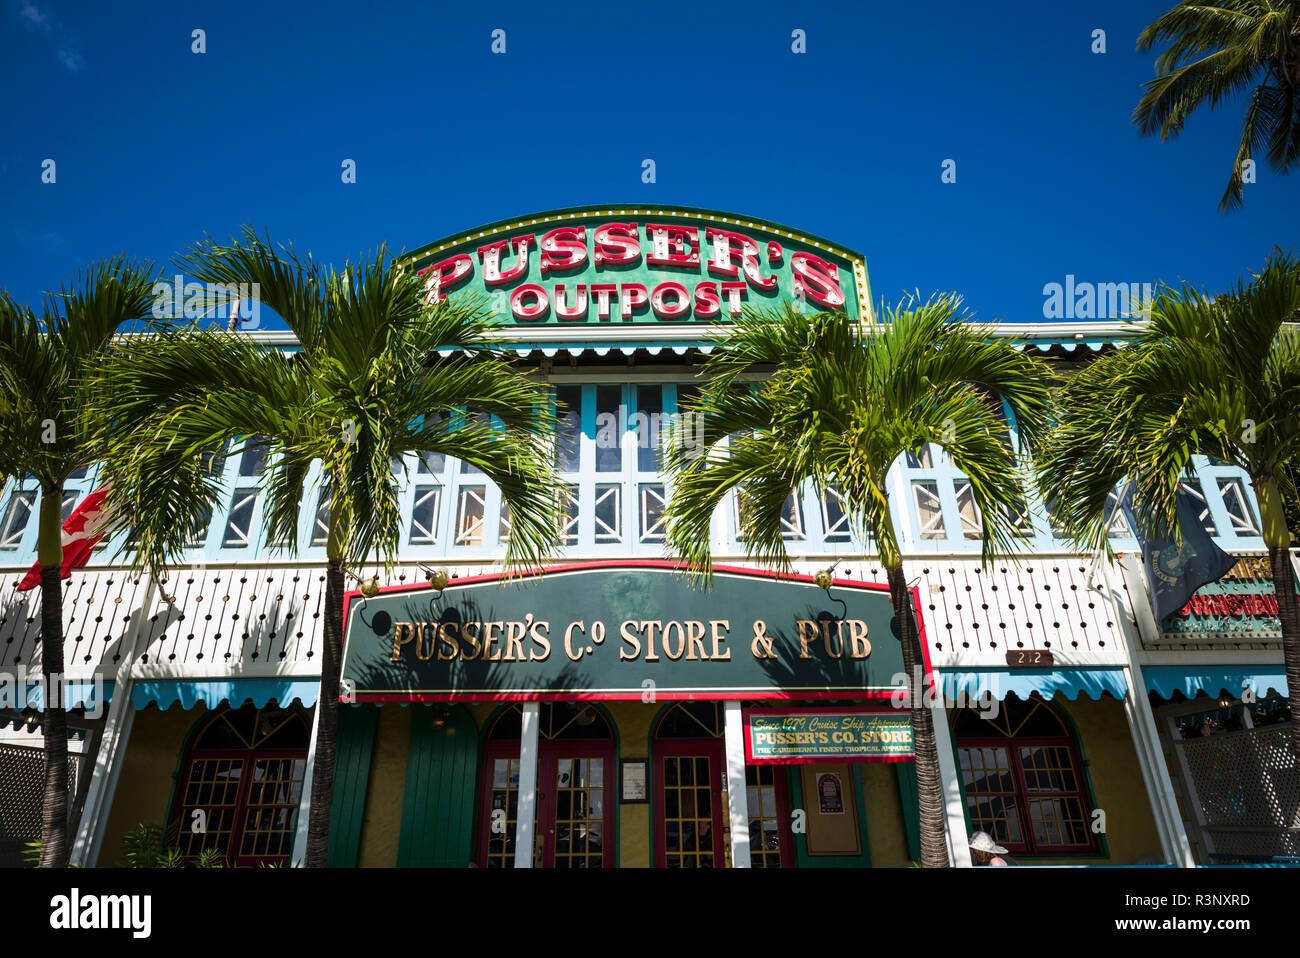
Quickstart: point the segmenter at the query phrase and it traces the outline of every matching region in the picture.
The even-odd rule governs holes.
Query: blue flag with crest
[[[1183,542],[1180,547],[1170,535],[1160,534],[1149,538],[1142,522],[1138,520],[1133,504],[1134,485],[1129,481],[1121,498],[1121,505],[1142,550],[1144,571],[1152,597],[1157,623],[1180,610],[1200,587],[1218,580],[1232,568],[1237,559],[1218,547],[1199,520],[1194,498],[1180,489],[1177,498],[1177,516]]]

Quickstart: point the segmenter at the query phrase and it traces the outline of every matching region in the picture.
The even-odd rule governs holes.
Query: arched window
[[[1049,856],[1100,854],[1098,838],[1092,827],[1093,813],[1074,735],[1056,710],[1036,695],[1027,701],[1010,694],[993,717],[987,718],[972,708],[955,712],[954,729],[971,828],[984,831],[1014,854]]]
[[[309,723],[301,708],[256,707],[250,703],[236,710],[224,705],[200,721],[183,761],[171,824],[182,854],[191,859],[207,848],[217,849],[229,865],[289,864],[309,742]]]

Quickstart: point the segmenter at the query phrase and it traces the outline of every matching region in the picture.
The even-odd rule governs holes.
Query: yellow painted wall
[[[1095,808],[1105,811],[1105,836],[1110,854],[1109,858],[1034,859],[1033,864],[1090,864],[1131,865],[1145,855],[1161,853],[1161,847],[1143,778],[1121,702],[1107,695],[1095,702],[1082,695],[1076,701],[1062,701],[1059,696],[1052,701],[1055,706],[1069,715],[1078,731],[1080,748],[1093,789]]]
[[[906,827],[902,811],[896,770],[891,763],[862,763],[858,766],[861,776],[870,859],[872,867],[910,867],[911,861],[908,853]]]
[[[403,707],[393,704],[380,709],[368,783],[358,854],[358,867],[394,867],[397,863],[413,707]]]
[[[188,711],[177,705],[166,711],[160,711],[154,704],[135,715],[97,864],[101,866],[117,865],[121,856],[121,843],[125,834],[142,824],[166,824],[168,805],[186,737],[197,722],[207,714],[206,709],[196,708]]]
[[[652,862],[651,821],[651,803],[641,804],[618,804],[620,837],[619,866],[625,868],[649,868]],[[617,758],[648,758],[650,727],[659,710],[658,705],[637,703],[609,703],[609,711],[618,726],[619,752]],[[619,797],[616,793],[613,797],[616,802]]]

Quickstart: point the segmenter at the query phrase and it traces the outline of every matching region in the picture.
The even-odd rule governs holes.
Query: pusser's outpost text
[[[891,631],[892,609],[885,588],[853,582],[826,591],[809,582],[738,570],[716,570],[711,589],[695,588],[667,564],[613,563],[569,568],[510,584],[487,578],[454,583],[440,593],[427,588],[393,590],[365,600],[353,594],[348,606],[342,693],[350,701],[423,701],[544,697],[561,694],[637,701],[650,694],[667,698],[888,698],[894,675],[901,672],[901,652]]]

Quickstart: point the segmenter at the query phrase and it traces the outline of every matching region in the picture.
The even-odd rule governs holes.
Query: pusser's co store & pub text
[[[407,258],[439,296],[482,296],[498,322],[493,334],[552,396],[558,425],[553,454],[566,491],[560,556],[540,574],[500,580],[511,517],[495,485],[471,464],[428,453],[394,465],[402,502],[401,563],[345,605],[339,724],[330,843],[332,866],[547,867],[754,867],[907,866],[920,857],[908,691],[928,688],[924,676],[905,676],[883,569],[847,517],[835,489],[803,489],[786,501],[781,523],[798,575],[779,577],[750,558],[730,497],[712,521],[715,580],[706,592],[679,576],[664,545],[663,512],[671,490],[660,461],[667,436],[691,438],[679,408],[701,386],[700,365],[742,309],[791,303],[798,310],[838,309],[874,323],[864,258],[832,242],[763,220],[699,209],[599,207],[531,215],[452,235]],[[1251,484],[1237,468],[1200,458],[1188,487],[1208,534],[1239,563],[1174,615],[1156,621],[1138,544],[1119,509],[1109,527],[1118,562],[1097,564],[1075,551],[1032,497],[1020,512],[1014,554],[985,566],[970,483],[936,447],[922,447],[894,463],[888,485],[932,691],[923,701],[935,720],[950,861],[968,867],[970,835],[985,830],[1022,865],[1214,864],[1296,855],[1298,787],[1286,753],[1288,705],[1276,608]],[[239,866],[302,861],[319,689],[328,516],[316,474],[307,476],[296,554],[265,545],[261,454],[253,443],[222,461],[223,500],[164,585],[111,564],[123,531],[63,583],[73,862],[113,865],[124,837],[141,823],[159,823],[187,857],[212,847]],[[0,690],[27,689],[40,668],[40,593],[15,588],[35,559],[39,491],[12,482],[0,495]],[[42,701],[8,697],[0,714],[0,864],[16,864],[24,842],[40,836]],[[1069,371],[1125,344],[1124,328],[1111,322],[1004,322],[995,333]],[[93,467],[68,483],[65,513],[97,485]],[[290,333],[250,331],[267,350],[296,351]],[[1016,418],[1003,410],[1007,442],[1018,445]],[[833,568],[829,590],[813,577]]]

